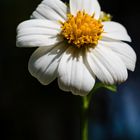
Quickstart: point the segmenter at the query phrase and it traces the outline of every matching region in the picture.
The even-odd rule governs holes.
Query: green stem
[[[90,101],[90,98],[86,97],[88,96],[83,96],[85,97],[82,97],[82,121],[81,136],[81,140],[88,140],[88,113]]]
[[[88,140],[88,119],[89,107],[93,94],[94,93],[98,91],[99,89],[104,88],[105,88],[111,91],[116,92],[117,90],[117,89],[116,85],[108,85],[101,83],[96,83],[94,87],[88,95],[89,96],[86,96],[82,97],[82,120],[81,135],[81,140]]]

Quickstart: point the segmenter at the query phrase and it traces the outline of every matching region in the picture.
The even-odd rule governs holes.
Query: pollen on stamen
[[[103,31],[103,24],[102,26],[101,21],[95,19],[93,14],[92,17],[83,11],[79,11],[76,16],[74,16],[70,14],[68,14],[66,22],[61,22],[62,25],[61,28],[62,29],[61,34],[67,41],[69,43],[74,45],[79,48],[85,46],[90,46],[88,45],[96,46],[98,42],[98,41],[101,37],[101,35]]]

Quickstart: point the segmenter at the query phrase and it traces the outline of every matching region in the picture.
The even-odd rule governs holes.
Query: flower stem
[[[86,96],[81,97],[82,99],[82,112],[81,110],[82,115],[80,116],[82,116],[81,121],[82,121],[81,134],[81,140],[88,140],[88,122],[89,124],[88,120],[89,110],[90,103],[94,92],[95,94],[99,89],[104,88],[109,90],[113,92],[116,92],[117,90],[117,89],[116,85],[107,85],[103,83],[96,83],[94,87],[88,95]]]
[[[88,113],[90,101],[90,98],[88,96],[84,96],[83,98],[82,96],[82,120],[81,135],[81,140],[88,140]]]

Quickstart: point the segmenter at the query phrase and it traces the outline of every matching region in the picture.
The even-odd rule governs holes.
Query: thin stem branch
[[[82,121],[81,136],[81,140],[88,140],[88,113],[90,101],[89,99],[91,99],[86,96],[85,96],[83,97],[82,98]]]

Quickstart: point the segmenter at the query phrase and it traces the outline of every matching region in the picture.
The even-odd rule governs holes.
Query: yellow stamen
[[[92,45],[93,46],[97,45],[98,41],[101,37],[101,35],[103,31],[103,24],[102,26],[101,21],[95,19],[93,14],[93,16],[91,16],[89,15],[83,11],[79,11],[76,16],[69,14],[68,17],[67,21],[63,23],[60,24],[62,24],[61,28],[62,30],[61,34],[68,42],[69,43],[74,45],[78,47],[79,48],[83,46],[88,46]]]

